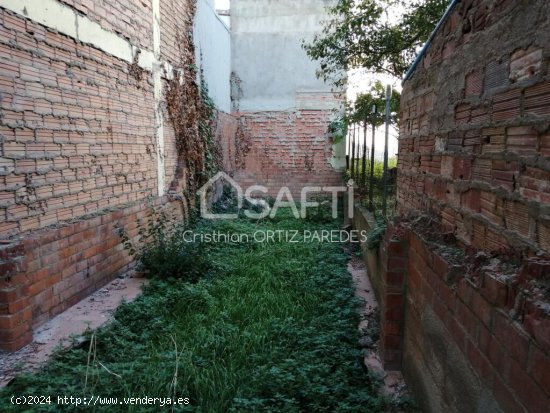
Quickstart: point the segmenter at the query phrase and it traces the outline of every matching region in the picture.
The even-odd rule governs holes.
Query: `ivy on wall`
[[[216,111],[214,103],[208,93],[208,88],[202,74],[198,74],[193,37],[193,23],[196,12],[196,0],[187,0],[185,17],[177,37],[179,56],[178,66],[174,71],[174,77],[165,84],[164,92],[169,120],[174,130],[178,157],[178,168],[176,172],[176,180],[172,184],[172,189],[182,188],[185,195],[192,195],[212,176],[220,170],[222,158],[219,142],[215,141],[213,129],[216,116]]]

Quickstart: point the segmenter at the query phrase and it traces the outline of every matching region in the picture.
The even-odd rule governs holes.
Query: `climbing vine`
[[[199,119],[199,133],[207,151],[204,152],[205,164],[205,169],[207,174],[206,178],[209,178],[220,170],[223,160],[223,155],[220,142],[215,137],[214,129],[215,131],[216,110],[214,102],[209,95],[208,87],[203,77],[201,75],[201,90],[200,88],[202,104]]]
[[[177,42],[179,53],[179,61],[178,66],[174,71],[174,76],[165,85],[164,92],[168,117],[174,129],[178,159],[178,168],[175,181],[171,185],[172,189],[182,188],[187,195],[192,194],[214,174],[218,171],[221,164],[221,150],[215,141],[213,129],[216,116],[215,106],[208,94],[208,88],[201,73],[198,73],[193,36],[193,23],[196,10],[196,4],[195,0],[189,0],[187,5],[185,18],[177,35]],[[183,178],[184,182],[179,181]]]

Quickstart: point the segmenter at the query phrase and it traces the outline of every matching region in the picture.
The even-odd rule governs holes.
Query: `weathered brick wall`
[[[236,146],[236,137],[239,127],[239,119],[236,117],[227,113],[219,112],[215,124],[215,139],[219,142],[222,155],[222,169],[227,172],[233,174],[236,170],[236,155],[237,151]]]
[[[98,289],[118,275],[123,274],[134,268],[134,263],[121,244],[118,228],[123,228],[130,238],[135,241],[139,239],[137,221],[146,222],[151,207],[161,208],[174,219],[182,219],[185,211],[182,204],[158,198],[156,200],[135,203],[131,206],[78,221],[71,224],[59,225],[59,229],[43,230],[28,234],[19,242],[0,241],[0,271],[2,275],[0,282],[0,345],[6,350],[16,350],[29,342],[32,338],[32,329],[68,308]]]
[[[409,219],[395,227],[391,225],[381,250],[383,269],[380,290],[387,295],[403,275],[403,303],[397,299],[394,316],[400,316],[398,325],[382,320],[383,353],[397,349],[402,369],[426,412],[545,412],[550,404],[550,315],[548,308],[550,201],[549,194],[550,160],[548,151],[550,78],[550,11],[546,1],[507,1],[463,0],[458,3],[434,39],[412,76],[405,82],[402,97],[398,175],[398,212]],[[401,242],[399,249],[391,255],[392,243]],[[407,267],[403,268],[403,247],[406,251]],[[390,313],[391,307],[382,307],[382,314]],[[387,363],[395,361],[391,352]]]
[[[511,247],[526,248],[532,251],[550,250],[550,157],[548,122],[550,118],[550,75],[548,71],[550,52],[550,12],[545,1],[480,1],[464,0],[459,3],[435,38],[413,75],[404,85],[401,114],[398,187],[398,207],[400,212],[417,211],[429,212],[442,221],[447,231],[454,232],[464,243],[488,251]]]
[[[526,261],[516,273],[508,271],[508,277],[502,269],[485,268],[467,277],[463,276],[469,264],[449,259],[447,246],[435,243],[418,231],[410,231],[409,236],[409,258],[404,342],[404,370],[423,399],[428,411],[475,411],[483,406],[484,411],[527,412],[545,412],[550,402],[550,378],[547,373],[550,367],[550,320],[543,310],[545,297],[533,290],[533,280],[539,280],[550,272],[550,262],[533,259]]]
[[[143,217],[151,205],[161,206],[180,219],[186,210],[182,202],[159,196],[155,110],[154,79],[152,72],[124,59],[115,57],[102,49],[42,25],[0,6],[0,151],[0,348],[14,350],[29,342],[34,328],[133,266],[115,229],[122,225],[134,236],[136,219]],[[91,20],[147,53],[151,53],[153,32],[152,2],[103,0],[94,2],[81,0],[62,2]],[[162,63],[178,67],[177,36],[183,18],[183,3],[175,0],[160,0],[160,12],[164,17],[160,29]],[[163,133],[164,145],[164,192],[169,190],[178,169],[174,132],[165,116]],[[218,136],[226,152],[230,150],[233,118],[221,113],[218,120]],[[231,166],[230,154],[224,153],[225,165]]]
[[[545,413],[550,402],[550,319],[547,312],[548,299],[544,292],[545,278],[550,272],[550,261],[533,257],[517,267],[506,261],[479,256],[473,251],[463,255],[456,243],[449,244],[437,239],[438,228],[426,218],[420,225],[416,221],[398,221],[389,225],[379,249],[364,255],[368,265],[370,278],[380,306],[380,356],[386,369],[401,369],[422,410],[426,412],[535,412]],[[354,229],[369,230],[375,223],[361,207],[356,206],[353,221]]]
[[[121,34],[137,47],[152,50],[152,4],[151,0],[146,1],[126,0],[58,0],[76,10],[83,15],[98,23],[104,28],[110,31]]]
[[[162,0],[160,3],[160,15],[162,23],[160,32],[161,48],[161,57],[167,61],[176,63],[180,61],[180,56],[181,56],[178,45],[178,38],[189,33],[182,33],[182,25],[186,18],[188,11],[184,2],[177,0]]]
[[[67,221],[108,208],[139,200],[155,194],[157,185],[154,143],[154,122],[152,89],[147,76],[140,82],[130,74],[128,64],[65,36],[47,30],[37,24],[4,10],[0,10],[2,21],[2,52],[6,58],[1,64],[2,98],[2,177],[3,181],[2,208],[5,218],[0,224],[0,234],[5,237]]]
[[[236,114],[242,116],[243,128],[250,141],[250,150],[244,158],[244,168],[236,171],[235,179],[245,188],[254,185],[263,185],[269,189],[269,196],[276,197],[281,187],[285,186],[289,188],[295,200],[299,200],[302,188],[306,186],[322,187],[327,186],[342,186],[342,174],[331,165],[333,154],[332,140],[328,135],[328,126],[334,114],[329,110],[296,110],[292,111],[277,111]]]

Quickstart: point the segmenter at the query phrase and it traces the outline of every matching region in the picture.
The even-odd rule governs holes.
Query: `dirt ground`
[[[356,286],[356,296],[364,300],[364,305],[359,326],[360,331],[369,331],[369,323],[373,323],[378,315],[378,305],[373,288],[368,277],[366,267],[362,259],[358,257],[353,257],[348,264],[348,270],[352,277]],[[385,371],[382,365],[378,352],[378,342],[370,342],[371,338],[366,336],[364,346],[367,350],[364,359],[365,366],[370,370],[375,372],[384,378],[384,385],[382,390],[385,395],[394,396],[398,396],[408,393],[403,376],[400,371]]]

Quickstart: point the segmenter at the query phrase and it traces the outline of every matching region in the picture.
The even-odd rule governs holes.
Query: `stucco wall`
[[[230,89],[231,59],[231,36],[229,30],[225,24],[216,13],[211,0],[197,0],[197,10],[195,18],[194,37],[196,52],[196,58],[197,64],[202,70],[204,78],[208,86],[210,95],[219,110],[227,113],[231,112]]]
[[[233,90],[235,100],[234,107],[236,111],[275,111],[292,109],[299,106],[295,94],[302,92],[308,93],[319,92],[330,93],[331,87],[315,77],[317,63],[310,60],[301,46],[303,40],[310,40],[315,33],[321,30],[320,22],[326,19],[325,7],[334,2],[333,0],[304,0],[300,1],[286,0],[232,0],[231,5],[231,19],[233,50],[232,61],[232,69],[240,84],[240,90]],[[315,107],[315,102],[310,102],[308,109],[324,109],[324,106]]]

